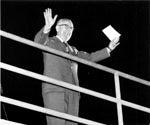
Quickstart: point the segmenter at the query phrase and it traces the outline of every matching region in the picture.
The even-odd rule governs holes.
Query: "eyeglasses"
[[[64,26],[72,30],[74,30],[74,27],[70,27],[69,25],[65,24],[61,24],[57,26]]]

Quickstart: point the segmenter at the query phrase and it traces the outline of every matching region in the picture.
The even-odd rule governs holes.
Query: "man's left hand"
[[[109,43],[109,46],[108,46],[111,51],[115,49],[120,43],[119,42],[120,37],[118,37],[114,39]]]

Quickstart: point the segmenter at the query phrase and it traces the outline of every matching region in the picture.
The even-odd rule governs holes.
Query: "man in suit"
[[[74,27],[72,21],[68,19],[61,19],[57,22],[56,27],[57,35],[52,37],[48,37],[48,35],[57,18],[57,14],[53,19],[51,9],[48,8],[44,13],[45,23],[45,25],[37,34],[34,41],[40,44],[42,44],[51,48],[53,48],[70,54],[74,56],[77,56],[84,59],[95,62],[108,58],[110,55],[110,51],[114,49],[118,44],[116,44],[119,40],[120,39],[116,39],[110,42],[109,47],[110,48],[107,47],[101,50],[94,52],[90,54],[82,51],[78,51],[75,47],[68,45],[68,42],[72,35]],[[42,92],[44,104],[45,107],[48,108],[73,115],[78,117],[80,94],[77,92],[69,90],[65,88],[60,87],[47,83],[43,83],[42,86]],[[78,86],[79,84],[77,74],[77,63],[74,62],[68,59],[63,58],[59,56],[45,52],[43,52],[44,60],[44,75],[54,78],[58,80],[66,82],[70,84],[76,85]],[[47,125],[77,125],[77,123],[49,116],[47,116]]]

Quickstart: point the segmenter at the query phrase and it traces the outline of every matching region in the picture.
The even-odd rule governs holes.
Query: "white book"
[[[110,41],[112,41],[112,40],[121,36],[121,34],[114,29],[111,25],[108,26],[101,31],[107,36]]]

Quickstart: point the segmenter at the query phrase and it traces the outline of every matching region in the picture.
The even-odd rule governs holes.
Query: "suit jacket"
[[[44,75],[51,77],[58,80],[66,82],[71,84],[78,85],[79,85],[78,81],[77,72],[77,64],[69,59],[63,58],[59,56],[45,52],[43,52],[44,62]],[[51,48],[59,50],[63,52],[66,52],[66,48],[65,44],[60,41],[56,36],[52,37],[48,37],[48,32],[47,34],[43,33],[43,27],[36,35],[34,41],[40,44],[42,44]],[[81,58],[94,62],[95,62],[108,58],[110,55],[107,50],[106,48],[97,51],[90,54],[82,51],[78,51],[73,47],[70,46],[69,49],[69,54],[80,57]],[[51,91],[64,91],[64,89],[60,87],[49,84],[44,84],[43,87],[44,91],[49,91],[51,88]]]

